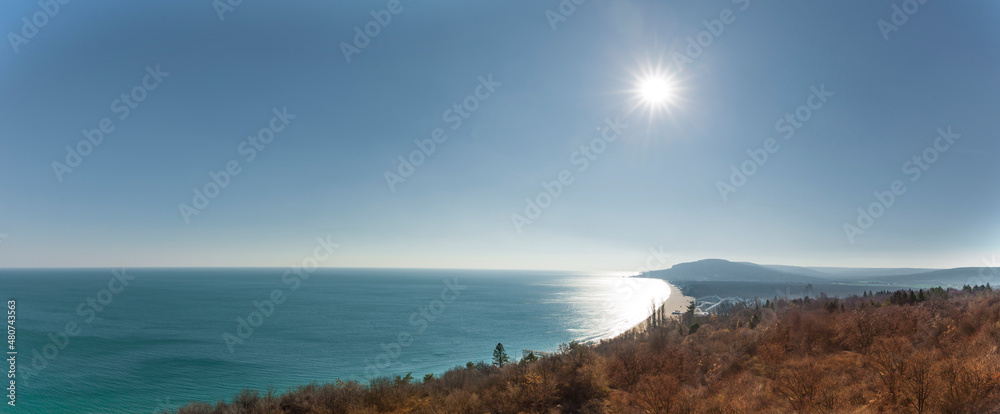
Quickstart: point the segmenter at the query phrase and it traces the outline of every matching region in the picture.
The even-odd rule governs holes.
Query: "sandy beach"
[[[664,281],[670,288],[670,293],[668,298],[660,304],[660,308],[657,311],[657,315],[661,318],[670,318],[675,317],[674,312],[684,313],[688,305],[695,300],[695,298],[683,295],[680,289],[668,282]],[[639,331],[644,331],[652,319],[652,315],[626,332]]]
[[[666,282],[670,287],[670,294],[668,298],[661,306],[663,314],[670,316],[676,311],[684,312],[689,304],[696,299],[692,297],[684,296],[680,289],[668,282]]]

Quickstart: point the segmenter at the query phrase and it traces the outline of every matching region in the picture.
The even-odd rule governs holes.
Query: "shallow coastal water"
[[[566,272],[377,269],[321,269],[302,277],[277,269],[135,269],[116,277],[110,269],[72,270],[0,270],[2,300],[17,299],[17,412],[134,413],[176,408],[187,401],[229,399],[243,387],[284,390],[290,386],[341,379],[365,380],[375,375],[436,374],[467,361],[489,360],[498,341],[513,358],[520,358],[522,349],[554,351],[560,343],[614,336],[646,318],[652,301],[662,301],[670,294],[669,285],[660,280]]]

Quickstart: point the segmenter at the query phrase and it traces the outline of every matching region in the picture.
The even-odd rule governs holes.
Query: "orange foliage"
[[[192,403],[178,411],[183,414],[234,413],[681,413],[1000,413],[1000,294],[989,291],[952,291],[921,301],[894,305],[887,294],[839,299],[777,300],[770,307],[736,306],[722,314],[693,318],[702,327],[692,334],[676,320],[660,320],[599,344],[565,346],[559,354],[497,368],[486,365],[456,368],[419,384],[404,380],[377,379],[366,385],[350,382],[303,386],[280,395],[244,391],[227,404]]]

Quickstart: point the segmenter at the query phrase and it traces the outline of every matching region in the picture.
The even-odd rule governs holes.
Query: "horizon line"
[[[733,263],[747,263],[759,266],[784,266],[810,269],[823,268],[888,270],[895,269],[915,269],[935,271],[968,268],[980,268],[989,266],[926,267],[899,266],[893,267],[867,267],[845,266],[815,265],[805,266],[801,265],[767,264],[745,261],[734,261],[726,259],[712,258],[706,258],[692,261],[677,263],[669,267],[639,271],[634,269],[626,270],[598,270],[576,269],[541,269],[519,268],[477,268],[455,267],[416,267],[394,266],[319,266],[315,269],[370,269],[426,270],[507,271],[573,272],[612,273],[635,273],[639,275],[649,272],[666,270],[678,264],[694,263],[706,260],[722,260]],[[283,269],[297,266],[199,266],[163,266],[153,265],[151,266],[9,266],[0,266],[0,270],[41,270],[94,269],[115,269],[119,268],[142,269]]]

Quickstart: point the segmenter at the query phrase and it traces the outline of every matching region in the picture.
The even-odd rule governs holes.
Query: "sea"
[[[415,380],[472,362],[489,362],[498,343],[514,361],[523,357],[523,350],[553,352],[569,341],[593,341],[616,336],[648,317],[651,303],[664,300],[671,293],[666,281],[609,273],[529,271],[374,269],[293,269],[265,268],[159,269],[0,269],[0,297],[13,321],[13,351],[9,339],[5,346],[5,358],[14,357],[14,407],[8,405],[10,392],[6,391],[2,412],[31,413],[155,413],[173,410],[190,401],[228,401],[243,388],[283,392],[298,385],[345,380],[368,381],[374,377],[412,374]],[[2,370],[10,374],[9,358]]]

